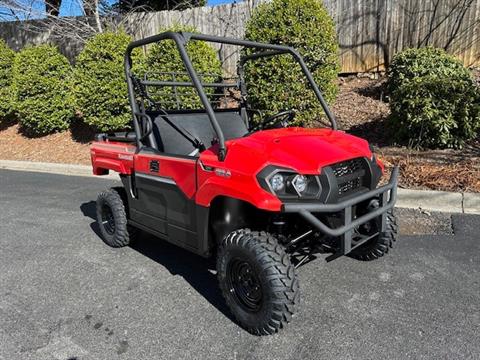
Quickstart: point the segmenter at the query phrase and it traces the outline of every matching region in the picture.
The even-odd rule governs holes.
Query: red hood
[[[371,153],[367,141],[340,131],[325,129],[285,128],[258,132],[243,138],[227,141],[227,155],[222,167],[234,169],[247,173],[257,172],[269,164],[290,168],[304,174],[314,174],[319,173],[319,168],[335,163],[358,157],[370,157]],[[211,151],[205,151],[200,158],[208,163],[213,160]]]

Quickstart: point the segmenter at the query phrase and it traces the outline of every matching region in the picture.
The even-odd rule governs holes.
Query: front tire
[[[295,269],[284,249],[273,236],[265,232],[258,232],[242,229],[233,232],[226,236],[220,246],[217,257],[217,266],[219,285],[226,302],[231,311],[241,326],[251,333],[257,335],[267,335],[275,333],[291,320],[295,307],[299,302],[299,283],[296,277]]]
[[[129,245],[137,233],[137,230],[131,227],[127,223],[127,217],[126,208],[127,204],[125,202],[126,198],[122,193],[123,189],[114,188],[104,191],[99,194],[96,202],[97,220],[104,242],[111,247],[123,247]]]
[[[398,229],[397,220],[392,208],[392,210],[387,211],[386,218],[386,228],[385,232],[381,232],[379,235],[352,251],[349,256],[358,260],[365,261],[369,261],[377,259],[383,256],[389,252],[389,249],[393,247],[393,244],[396,240]]]

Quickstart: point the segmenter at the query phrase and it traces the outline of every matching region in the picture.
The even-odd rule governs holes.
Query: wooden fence
[[[461,59],[466,66],[479,65],[480,51],[480,0],[326,0],[325,3],[336,22],[338,38],[341,51],[342,72],[358,72],[382,70],[389,62],[394,54],[404,49],[413,47],[432,46],[443,48]]]
[[[343,73],[352,73],[383,70],[395,53],[405,48],[431,45],[443,48],[460,58],[468,67],[480,63],[480,0],[323,0],[336,23],[340,50],[340,59]],[[257,0],[249,0],[241,3],[190,9],[183,11],[165,11],[153,13],[140,13],[132,14],[121,20],[123,26],[136,39],[155,34],[161,28],[176,23],[193,25],[201,32],[213,35],[243,37],[245,24],[251,15]],[[72,60],[82,47],[82,42],[55,37],[46,25],[42,31],[42,21],[0,23],[0,37],[4,38],[11,47],[18,50],[27,44],[49,42],[58,44],[62,52]],[[218,48],[226,72],[234,73],[239,50],[231,45]]]

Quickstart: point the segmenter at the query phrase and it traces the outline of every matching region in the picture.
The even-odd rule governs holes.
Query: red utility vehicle
[[[227,304],[240,324],[250,332],[261,335],[274,333],[290,320],[299,301],[299,285],[295,269],[313,259],[317,253],[328,253],[327,262],[345,254],[359,260],[373,260],[386,254],[395,240],[396,222],[393,212],[396,195],[398,168],[394,169],[387,184],[378,186],[384,168],[366,141],[337,130],[337,125],[301,56],[290,47],[188,33],[167,32],[129,44],[125,59],[125,68],[134,132],[99,134],[90,149],[94,174],[103,175],[112,170],[120,174],[124,186],[100,193],[97,202],[98,221],[105,243],[115,247],[128,245],[139,229],[145,231],[205,257],[216,256],[219,285]],[[330,123],[329,128],[311,129],[288,126],[296,114],[291,108],[266,118],[249,107],[243,68],[248,61],[289,53],[302,69],[308,84],[321,104]],[[251,49],[240,60],[237,81],[204,82],[204,76],[195,71],[185,47],[189,41],[201,41],[239,46]],[[155,80],[151,76],[137,77],[132,70],[132,49],[160,41],[174,41],[185,66],[186,74],[164,74]],[[199,99],[202,109],[188,110],[181,106],[188,87],[192,96]],[[236,88],[241,95],[236,108],[222,106],[226,95]],[[257,127],[250,124],[253,116],[260,116]],[[171,101],[165,99],[165,94],[171,95]],[[158,101],[161,90],[163,102]]]

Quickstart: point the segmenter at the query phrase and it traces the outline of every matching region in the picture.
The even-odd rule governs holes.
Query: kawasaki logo
[[[118,154],[118,158],[124,160],[133,160],[133,155],[122,154]]]

